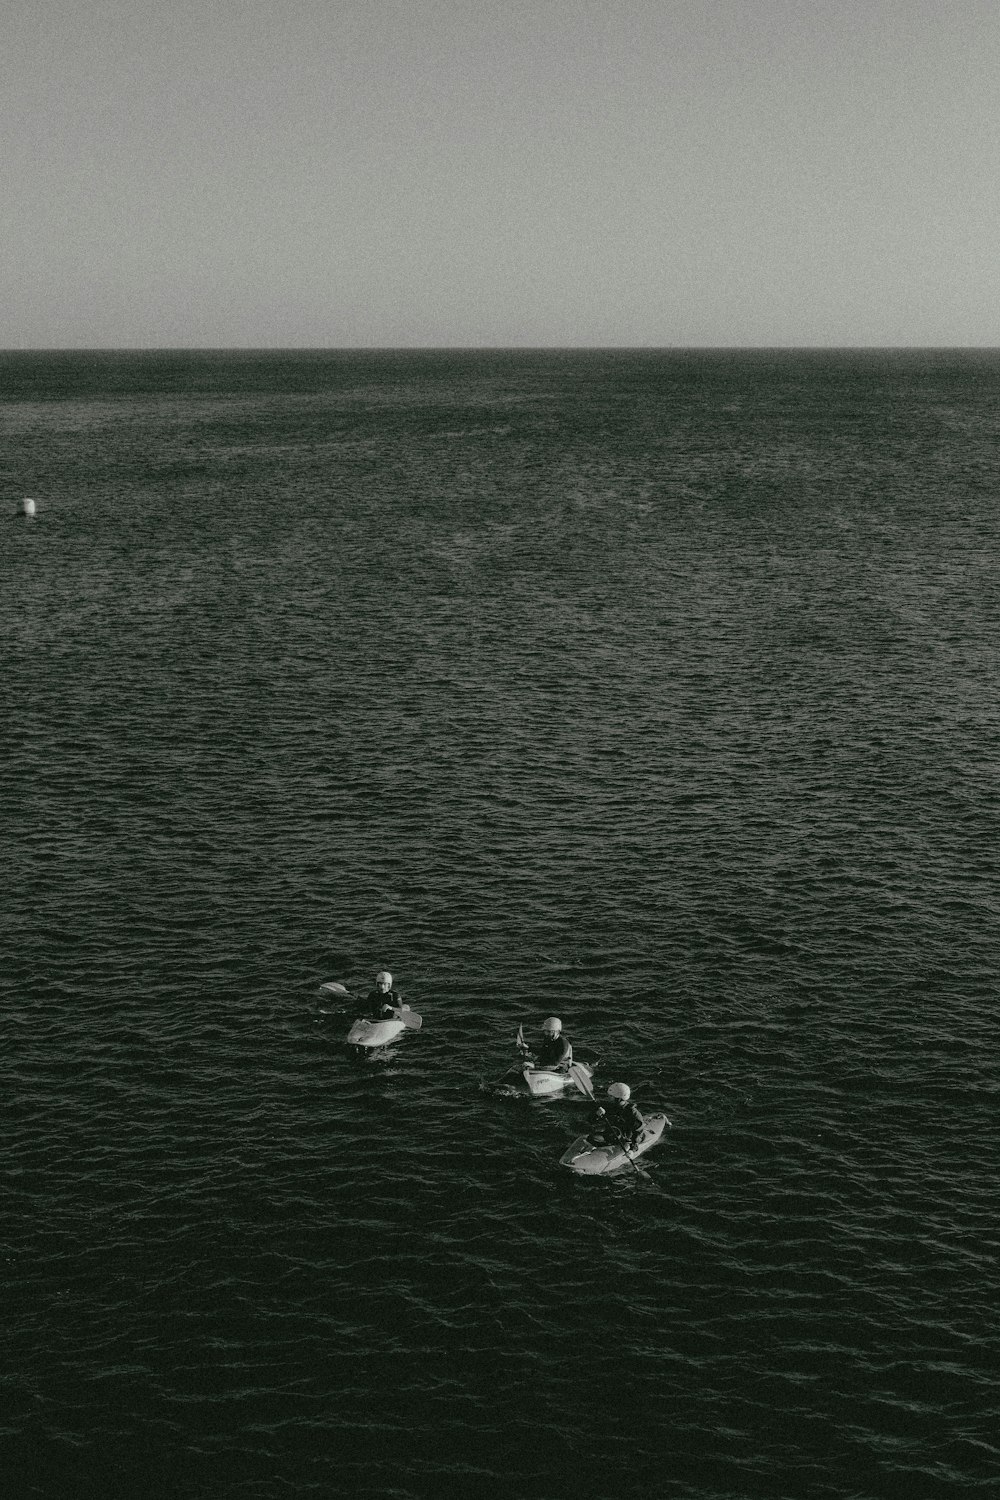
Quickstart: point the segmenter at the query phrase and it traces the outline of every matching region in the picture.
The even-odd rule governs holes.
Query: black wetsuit
[[[640,1140],[644,1127],[644,1118],[632,1100],[624,1101],[609,1099],[604,1106],[605,1114],[604,1120],[598,1122],[610,1131],[613,1139],[620,1135],[629,1150],[633,1150]]]
[[[572,1049],[568,1039],[561,1035],[555,1036],[545,1036],[535,1051],[535,1066],[542,1068],[555,1069],[572,1062]]]
[[[384,992],[374,988],[368,995],[365,1002],[368,1016],[373,1020],[381,1020],[400,1006],[400,999],[397,993],[392,989]]]

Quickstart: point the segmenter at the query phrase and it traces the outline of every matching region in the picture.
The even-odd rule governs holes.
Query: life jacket
[[[536,1066],[553,1068],[572,1062],[572,1049],[568,1039],[561,1035],[553,1037],[545,1037],[536,1052]]]
[[[400,998],[393,988],[385,992],[373,989],[366,998],[366,1004],[369,1015],[377,1019],[384,1015],[387,1010],[399,1009],[401,1003]]]
[[[629,1139],[635,1139],[641,1134],[645,1123],[642,1114],[631,1100],[623,1101],[611,1100],[605,1108],[605,1117],[609,1126]]]

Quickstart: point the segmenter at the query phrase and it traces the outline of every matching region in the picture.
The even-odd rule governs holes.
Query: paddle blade
[[[408,1029],[419,1030],[422,1025],[422,1019],[420,1015],[407,1008],[405,1009],[397,1009],[393,1013]]]
[[[526,1050],[526,1046],[523,1034],[523,1024],[519,1024],[516,1039],[516,1046],[522,1050]]]
[[[337,982],[327,982],[319,986],[320,993],[344,996],[350,995],[345,986]]]
[[[593,1102],[595,1098],[588,1072],[580,1063],[572,1063],[569,1068],[569,1072],[582,1093]]]

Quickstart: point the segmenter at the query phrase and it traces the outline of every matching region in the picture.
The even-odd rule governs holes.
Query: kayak
[[[393,1041],[405,1028],[404,1023],[394,1017],[389,1017],[384,1020],[374,1021],[362,1018],[355,1021],[346,1037],[346,1043],[353,1046],[369,1049],[384,1046]]]
[[[585,1092],[570,1072],[556,1069],[539,1068],[529,1064],[520,1069],[529,1094],[535,1097],[546,1097],[561,1094],[567,1087]],[[592,1075],[593,1069],[586,1064],[580,1063],[576,1066],[586,1074],[588,1082]]]
[[[359,1018],[354,1022],[345,1040],[347,1044],[360,1048],[373,1049],[387,1045],[396,1039],[405,1029],[420,1029],[421,1018],[405,1004],[396,1013],[377,1020]]]
[[[586,1136],[578,1137],[559,1160],[561,1164],[580,1174],[591,1175],[610,1175],[623,1169],[630,1170],[629,1162],[657,1144],[671,1123],[664,1114],[654,1114],[646,1118],[642,1137],[634,1150],[628,1154],[620,1144],[596,1145]]]
[[[597,1059],[586,1062],[579,1060],[565,1067],[541,1067],[533,1062],[520,1061],[512,1065],[497,1083],[516,1092],[525,1092],[533,1097],[556,1097],[566,1092],[572,1094],[576,1091],[593,1100],[592,1078],[597,1064]]]

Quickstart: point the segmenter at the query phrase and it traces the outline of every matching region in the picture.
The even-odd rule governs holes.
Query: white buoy
[[[36,512],[36,501],[32,498],[26,498],[22,500],[22,509],[25,517],[33,517]]]

